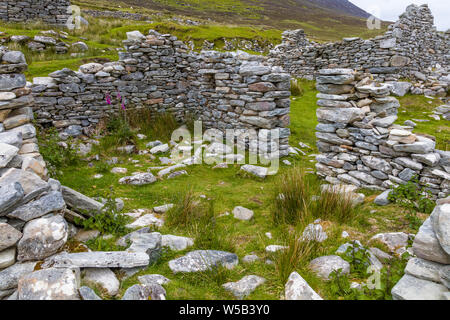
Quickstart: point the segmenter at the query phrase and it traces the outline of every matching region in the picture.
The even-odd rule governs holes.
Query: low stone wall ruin
[[[318,174],[332,184],[350,184],[376,190],[385,190],[395,185],[404,184],[416,175],[420,181],[435,197],[444,198],[450,194],[450,152],[436,150],[434,137],[411,133],[414,128],[393,124],[397,119],[397,110],[400,105],[397,99],[388,95],[391,89],[389,84],[380,84],[371,80],[370,74],[358,73],[350,69],[321,69],[317,75],[318,103],[317,116],[319,123],[316,129],[317,145],[320,153],[317,157],[316,169]]]
[[[0,0],[0,20],[11,22],[27,22],[30,20],[40,20],[47,24],[58,25],[64,25],[69,17],[70,16],[67,12],[68,6],[71,5],[70,0],[19,0],[21,1],[13,0]]]
[[[322,44],[309,41],[303,30],[289,30],[284,32],[282,44],[278,45],[270,54],[271,62],[282,67],[294,77],[314,79],[319,69],[328,68],[348,68],[372,73],[378,81],[397,81],[403,78],[424,82],[430,79],[434,82],[433,86],[440,86],[434,90],[445,97],[450,80],[448,67],[450,60],[450,33],[439,33],[434,26],[434,18],[427,5],[418,6],[410,5],[395,24],[389,26],[389,30],[383,35],[367,40],[359,38],[344,38],[343,41]]]
[[[264,57],[251,55],[241,52],[227,52],[205,51],[198,53],[190,51],[185,44],[173,36],[150,31],[150,35],[144,36],[138,32],[128,33],[128,40],[124,41],[126,51],[120,53],[119,61],[102,64],[92,63],[81,66],[78,72],[67,69],[54,72],[43,78],[34,78],[32,88],[36,104],[34,110],[37,117],[36,121],[42,125],[51,125],[68,132],[79,132],[85,127],[97,124],[100,119],[118,110],[116,95],[118,91],[126,100],[126,108],[149,108],[155,112],[171,112],[180,120],[189,114],[203,121],[204,128],[229,129],[254,129],[258,132],[262,129],[280,129],[280,155],[288,155],[288,150],[290,99],[290,76],[279,67],[274,67],[267,63]],[[106,95],[111,95],[112,105],[107,104]]]

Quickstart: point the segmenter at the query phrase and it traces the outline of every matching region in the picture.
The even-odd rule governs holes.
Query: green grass
[[[397,205],[378,207],[372,203],[377,192],[361,190],[367,197],[365,203],[358,209],[360,213],[357,217],[340,221],[327,216],[321,217],[323,226],[329,238],[311,249],[298,250],[294,248],[284,256],[275,257],[265,252],[265,246],[273,244],[289,244],[289,234],[300,235],[309,221],[292,225],[282,223],[275,225],[272,218],[274,211],[272,204],[273,196],[277,191],[279,178],[294,168],[282,165],[277,176],[270,176],[263,180],[245,177],[239,174],[239,165],[232,165],[227,169],[214,169],[208,165],[197,165],[186,168],[189,174],[172,180],[158,181],[154,184],[140,187],[121,185],[117,181],[124,175],[116,175],[109,172],[112,167],[104,164],[107,158],[114,156],[120,157],[117,166],[127,168],[129,173],[137,171],[145,172],[147,168],[160,165],[158,159],[153,160],[146,155],[126,155],[112,152],[102,155],[100,161],[93,161],[94,167],[84,164],[63,168],[61,183],[92,197],[105,196],[112,186],[116,196],[125,200],[125,212],[141,208],[150,208],[169,203],[177,203],[184,191],[191,190],[193,207],[191,212],[195,212],[196,208],[213,208],[212,215],[200,215],[208,218],[201,223],[195,220],[186,227],[176,217],[173,224],[168,223],[159,230],[162,234],[172,234],[197,238],[194,246],[183,252],[164,251],[160,261],[121,283],[121,295],[130,286],[137,283],[138,275],[159,273],[173,280],[166,287],[169,299],[234,299],[232,295],[221,287],[223,283],[240,280],[243,276],[252,274],[264,277],[267,281],[246,299],[279,299],[284,290],[283,280],[294,269],[325,299],[335,299],[339,298],[330,288],[328,283],[320,279],[306,267],[310,260],[320,256],[333,254],[337,248],[348,240],[340,238],[342,231],[348,231],[353,239],[358,239],[365,245],[374,234],[382,232],[413,232],[403,210]],[[262,259],[252,264],[241,263],[232,270],[217,269],[209,272],[190,274],[172,274],[167,262],[195,249],[219,249],[235,252],[241,260],[245,255],[256,254]],[[303,92],[302,98],[292,97],[291,118],[291,145],[297,145],[300,140],[314,148],[305,152],[316,153],[314,131],[316,124],[316,92],[311,81],[300,81]],[[232,215],[218,216],[226,212],[231,212],[235,206],[243,206],[256,212],[251,221],[237,221]],[[299,169],[313,168],[312,158],[307,156],[287,157]],[[98,240],[89,244],[93,248],[117,250],[113,240],[104,241]],[[147,139],[138,141],[138,148],[143,149],[146,143],[160,138],[149,132]],[[313,186],[321,184],[315,174],[308,174],[307,178]],[[97,172],[105,176],[101,179],[92,178]],[[275,265],[265,264],[266,258],[275,261]],[[351,275],[351,280],[364,281],[355,275]],[[273,240],[265,236],[265,232],[272,232]],[[140,160],[134,165],[129,159]],[[423,221],[427,217],[419,214]]]
[[[447,121],[443,119],[437,121],[427,115],[430,115],[435,108],[443,104],[440,99],[430,99],[421,95],[405,95],[407,96],[399,98],[401,106],[399,109],[397,124],[403,124],[405,120],[413,120],[417,125],[413,132],[418,133],[422,133],[431,135],[436,137],[436,148],[441,150],[448,151],[450,150],[450,128]],[[412,119],[419,119],[430,120],[427,122],[421,122],[415,121]]]

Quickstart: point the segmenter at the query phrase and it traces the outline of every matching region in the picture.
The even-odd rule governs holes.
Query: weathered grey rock
[[[131,246],[127,250],[127,252],[143,252],[147,254],[149,258],[149,265],[155,262],[161,257],[162,238],[161,234],[157,232],[151,233],[135,233],[130,236]]]
[[[163,285],[169,283],[170,281],[169,279],[161,275],[157,274],[149,274],[151,275],[147,275],[139,276],[138,278],[139,282],[143,285],[148,285],[154,283],[161,285]]]
[[[118,292],[120,287],[120,283],[115,274],[108,268],[87,268],[82,272],[84,273],[83,280],[92,283],[96,284],[103,288],[110,296],[115,296]]]
[[[18,208],[7,215],[11,218],[16,218],[27,222],[33,219],[41,217],[49,213],[59,211],[65,209],[65,202],[62,195],[59,191],[54,191],[36,200]]]
[[[0,91],[12,91],[12,90],[25,87],[26,83],[26,79],[24,75],[22,74],[0,74]]]
[[[100,213],[104,205],[103,204],[88,197],[70,188],[63,186],[62,189],[62,193],[64,200],[69,207],[73,210],[82,214],[90,216],[93,216]]]
[[[18,283],[18,300],[80,300],[78,290],[80,283],[80,271],[76,268],[50,268],[36,271],[21,278]]]
[[[329,280],[329,276],[333,271],[337,271],[340,269],[343,274],[348,274],[350,271],[350,267],[349,263],[338,256],[324,256],[315,259],[310,262],[309,267],[314,272],[320,277],[324,279]]]
[[[320,243],[324,241],[329,238],[328,237],[327,233],[323,231],[323,229],[322,225],[318,224],[309,224],[305,229],[303,232],[302,236],[300,239],[303,241],[315,241]]]
[[[265,178],[268,174],[268,168],[258,166],[250,165],[244,165],[239,169],[242,171],[246,172],[259,178]]]
[[[19,150],[17,147],[7,144],[4,143],[0,143],[0,168],[2,168],[6,167],[9,162],[18,154]]]
[[[252,263],[257,261],[261,259],[256,255],[252,254],[253,255],[247,255],[242,258],[242,261],[245,263]]]
[[[320,122],[326,121],[345,124],[352,123],[363,118],[364,112],[359,108],[317,108],[316,113],[317,117]]]
[[[36,263],[34,262],[28,262],[26,263],[17,263],[3,270],[0,270],[0,291],[3,291],[16,288],[18,283],[18,280],[24,276],[34,271]]]
[[[134,285],[127,289],[127,290],[122,298],[122,300],[166,300],[166,292],[164,288],[160,285],[156,283],[152,283],[147,285]]]
[[[405,269],[405,273],[415,277],[421,279],[438,283],[441,281],[440,272],[444,270],[445,266],[441,264],[425,260],[418,258],[411,258],[408,263]]]
[[[375,198],[374,203],[380,206],[385,206],[389,204],[390,202],[389,198],[388,200],[389,194],[393,191],[389,190],[386,190]]]
[[[233,213],[234,217],[235,218],[239,220],[248,221],[252,219],[254,215],[254,213],[252,210],[245,208],[241,206],[238,206],[233,209]]]
[[[0,216],[4,215],[8,210],[13,207],[17,204],[23,199],[24,195],[24,191],[20,183],[16,182],[2,186],[0,184]]]
[[[147,173],[140,173],[133,176],[124,177],[119,180],[120,185],[121,184],[126,184],[139,186],[140,185],[146,185],[151,184],[157,181],[156,177],[151,173],[149,172]]]
[[[17,259],[20,261],[41,260],[54,254],[66,243],[68,236],[68,227],[67,223],[61,215],[50,214],[41,218],[28,222],[23,229],[23,236],[18,244],[18,254]]]
[[[412,86],[412,84],[408,82],[391,82],[392,88],[391,92],[396,96],[402,97],[406,95],[408,93]]]
[[[74,267],[85,268],[132,268],[142,266],[147,266],[149,263],[149,256],[144,252],[125,252],[121,251],[109,252],[99,252],[62,253],[51,257],[44,262],[45,267],[70,268]]]
[[[263,284],[266,280],[261,277],[253,275],[249,275],[244,277],[240,280],[236,282],[229,282],[222,285],[224,289],[231,292],[236,298],[241,299],[245,298],[249,295],[258,287]]]
[[[214,266],[221,265],[227,268],[231,269],[238,264],[238,258],[236,254],[226,252],[222,251],[210,250],[196,250],[198,251],[193,251],[179,258],[169,261],[169,267],[174,273],[183,272],[198,272],[205,271],[209,269]]]
[[[81,298],[81,300],[102,300],[92,289],[86,286],[83,286],[79,288],[79,294]]]
[[[189,247],[194,245],[194,239],[186,237],[182,237],[173,235],[163,235],[161,245],[162,243],[162,247],[166,247],[169,248],[174,251],[181,251],[186,249]]]
[[[134,222],[127,225],[125,226],[128,228],[133,229],[142,227],[151,226],[161,227],[164,223],[164,221],[158,218],[152,214],[146,214],[139,218],[135,221]]]
[[[446,203],[444,204],[436,206],[430,217],[433,229],[441,247],[450,256],[450,203]]]
[[[439,300],[443,299],[442,294],[448,290],[445,286],[429,281],[416,278],[410,275],[404,275],[400,280],[393,288],[391,292],[394,300]]]
[[[2,251],[0,251],[0,269],[3,269],[8,267],[14,264],[16,260],[15,259],[16,253],[16,249],[17,248],[13,247]]]
[[[154,207],[153,210],[156,214],[157,213],[161,214],[166,213],[166,212],[174,207],[174,204],[165,204],[167,205],[157,206],[159,207]]]
[[[31,172],[18,169],[12,168],[5,173],[0,177],[0,186],[5,186],[14,183],[19,182],[22,187],[24,191],[24,197],[21,202],[27,202],[35,198],[45,192],[49,190],[50,186],[37,175]]]
[[[401,232],[396,232],[394,233],[381,233],[374,236],[369,240],[372,241],[378,241],[384,244],[393,252],[400,248],[405,247],[408,245],[408,241],[409,237],[408,234]]]
[[[323,300],[308,284],[297,272],[292,272],[285,286],[285,300]]]
[[[413,245],[414,254],[418,257],[427,260],[443,264],[450,264],[450,256],[442,248],[439,242],[433,229],[431,220],[432,219],[428,218],[419,229],[419,231],[414,240]]]

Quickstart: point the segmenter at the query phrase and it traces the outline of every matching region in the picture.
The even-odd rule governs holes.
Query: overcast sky
[[[373,15],[385,21],[394,21],[398,20],[398,16],[404,12],[407,6],[413,3],[419,5],[424,4],[428,4],[435,18],[435,24],[439,30],[446,31],[444,30],[450,29],[450,0],[349,0],[353,3]]]

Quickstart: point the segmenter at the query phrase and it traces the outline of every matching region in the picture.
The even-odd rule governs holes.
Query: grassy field
[[[300,142],[309,144],[313,149],[303,149],[309,155],[286,158],[292,162],[292,166],[282,165],[277,175],[268,177],[264,180],[245,177],[239,174],[239,165],[233,165],[226,169],[212,169],[211,165],[197,165],[186,168],[189,175],[170,180],[163,180],[151,185],[136,187],[118,184],[118,179],[125,175],[110,174],[112,166],[106,164],[106,160],[113,156],[119,157],[119,163],[113,166],[127,168],[129,174],[136,171],[145,172],[147,168],[161,165],[158,160],[152,160],[146,155],[126,155],[115,152],[112,148],[105,149],[100,146],[94,149],[92,154],[100,154],[101,161],[84,162],[64,168],[59,178],[62,184],[73,188],[91,197],[104,196],[113,188],[116,197],[121,197],[125,202],[124,213],[136,209],[150,209],[156,206],[176,202],[184,191],[191,190],[196,200],[205,205],[213,202],[215,218],[214,229],[223,239],[219,244],[213,243],[209,246],[198,244],[184,252],[176,252],[166,251],[158,262],[121,283],[121,295],[131,285],[138,283],[137,276],[145,274],[161,274],[172,280],[166,287],[169,299],[233,299],[232,295],[222,288],[222,283],[240,280],[243,276],[252,274],[264,277],[267,281],[246,299],[279,299],[283,293],[285,281],[279,266],[265,263],[266,259],[277,261],[283,261],[281,257],[273,256],[265,252],[265,246],[273,244],[289,244],[289,235],[301,234],[306,224],[311,223],[316,217],[308,217],[302,223],[292,224],[274,224],[274,195],[283,181],[285,174],[300,169],[313,171],[314,165],[312,154],[316,153],[314,131],[316,124],[316,92],[312,81],[299,81],[303,91],[302,97],[292,97],[291,116],[291,126],[292,134],[290,144],[295,147]],[[333,254],[340,245],[348,241],[340,236],[343,231],[347,231],[352,239],[358,239],[365,245],[373,235],[382,232],[415,232],[410,226],[403,209],[395,205],[378,207],[372,203],[376,193],[366,190],[359,190],[366,195],[365,203],[355,210],[351,219],[340,224],[332,218],[324,218],[322,223],[329,237],[325,242],[316,245],[291,269],[298,271],[313,288],[325,299],[348,299],[349,297],[335,292],[330,282],[324,281],[319,278],[307,268],[309,261],[320,256]],[[241,263],[232,270],[219,268],[212,271],[193,274],[173,274],[168,266],[168,261],[195,249],[223,249],[224,246],[238,255],[240,259],[249,254],[256,254],[262,259],[252,264]],[[235,206],[242,206],[254,210],[256,216],[250,221],[241,221],[234,219],[232,215],[220,216],[226,212],[231,212]],[[196,237],[199,232],[189,228],[164,226],[157,231],[166,234]],[[97,240],[92,249],[114,249],[115,236],[112,240]],[[147,139],[138,141],[138,149],[145,149],[145,143],[161,138],[165,143],[164,137],[149,134]],[[307,174],[308,182],[312,190],[321,183],[315,174]],[[349,277],[349,281],[364,282],[366,278],[355,271]],[[403,272],[404,262],[397,260],[397,277]],[[104,175],[102,179],[94,179],[94,175],[100,173]],[[266,232],[273,234],[273,240],[265,236]],[[424,220],[427,216],[419,213],[419,218]],[[326,211],[321,217],[329,217]],[[131,160],[140,160],[133,164]]]

